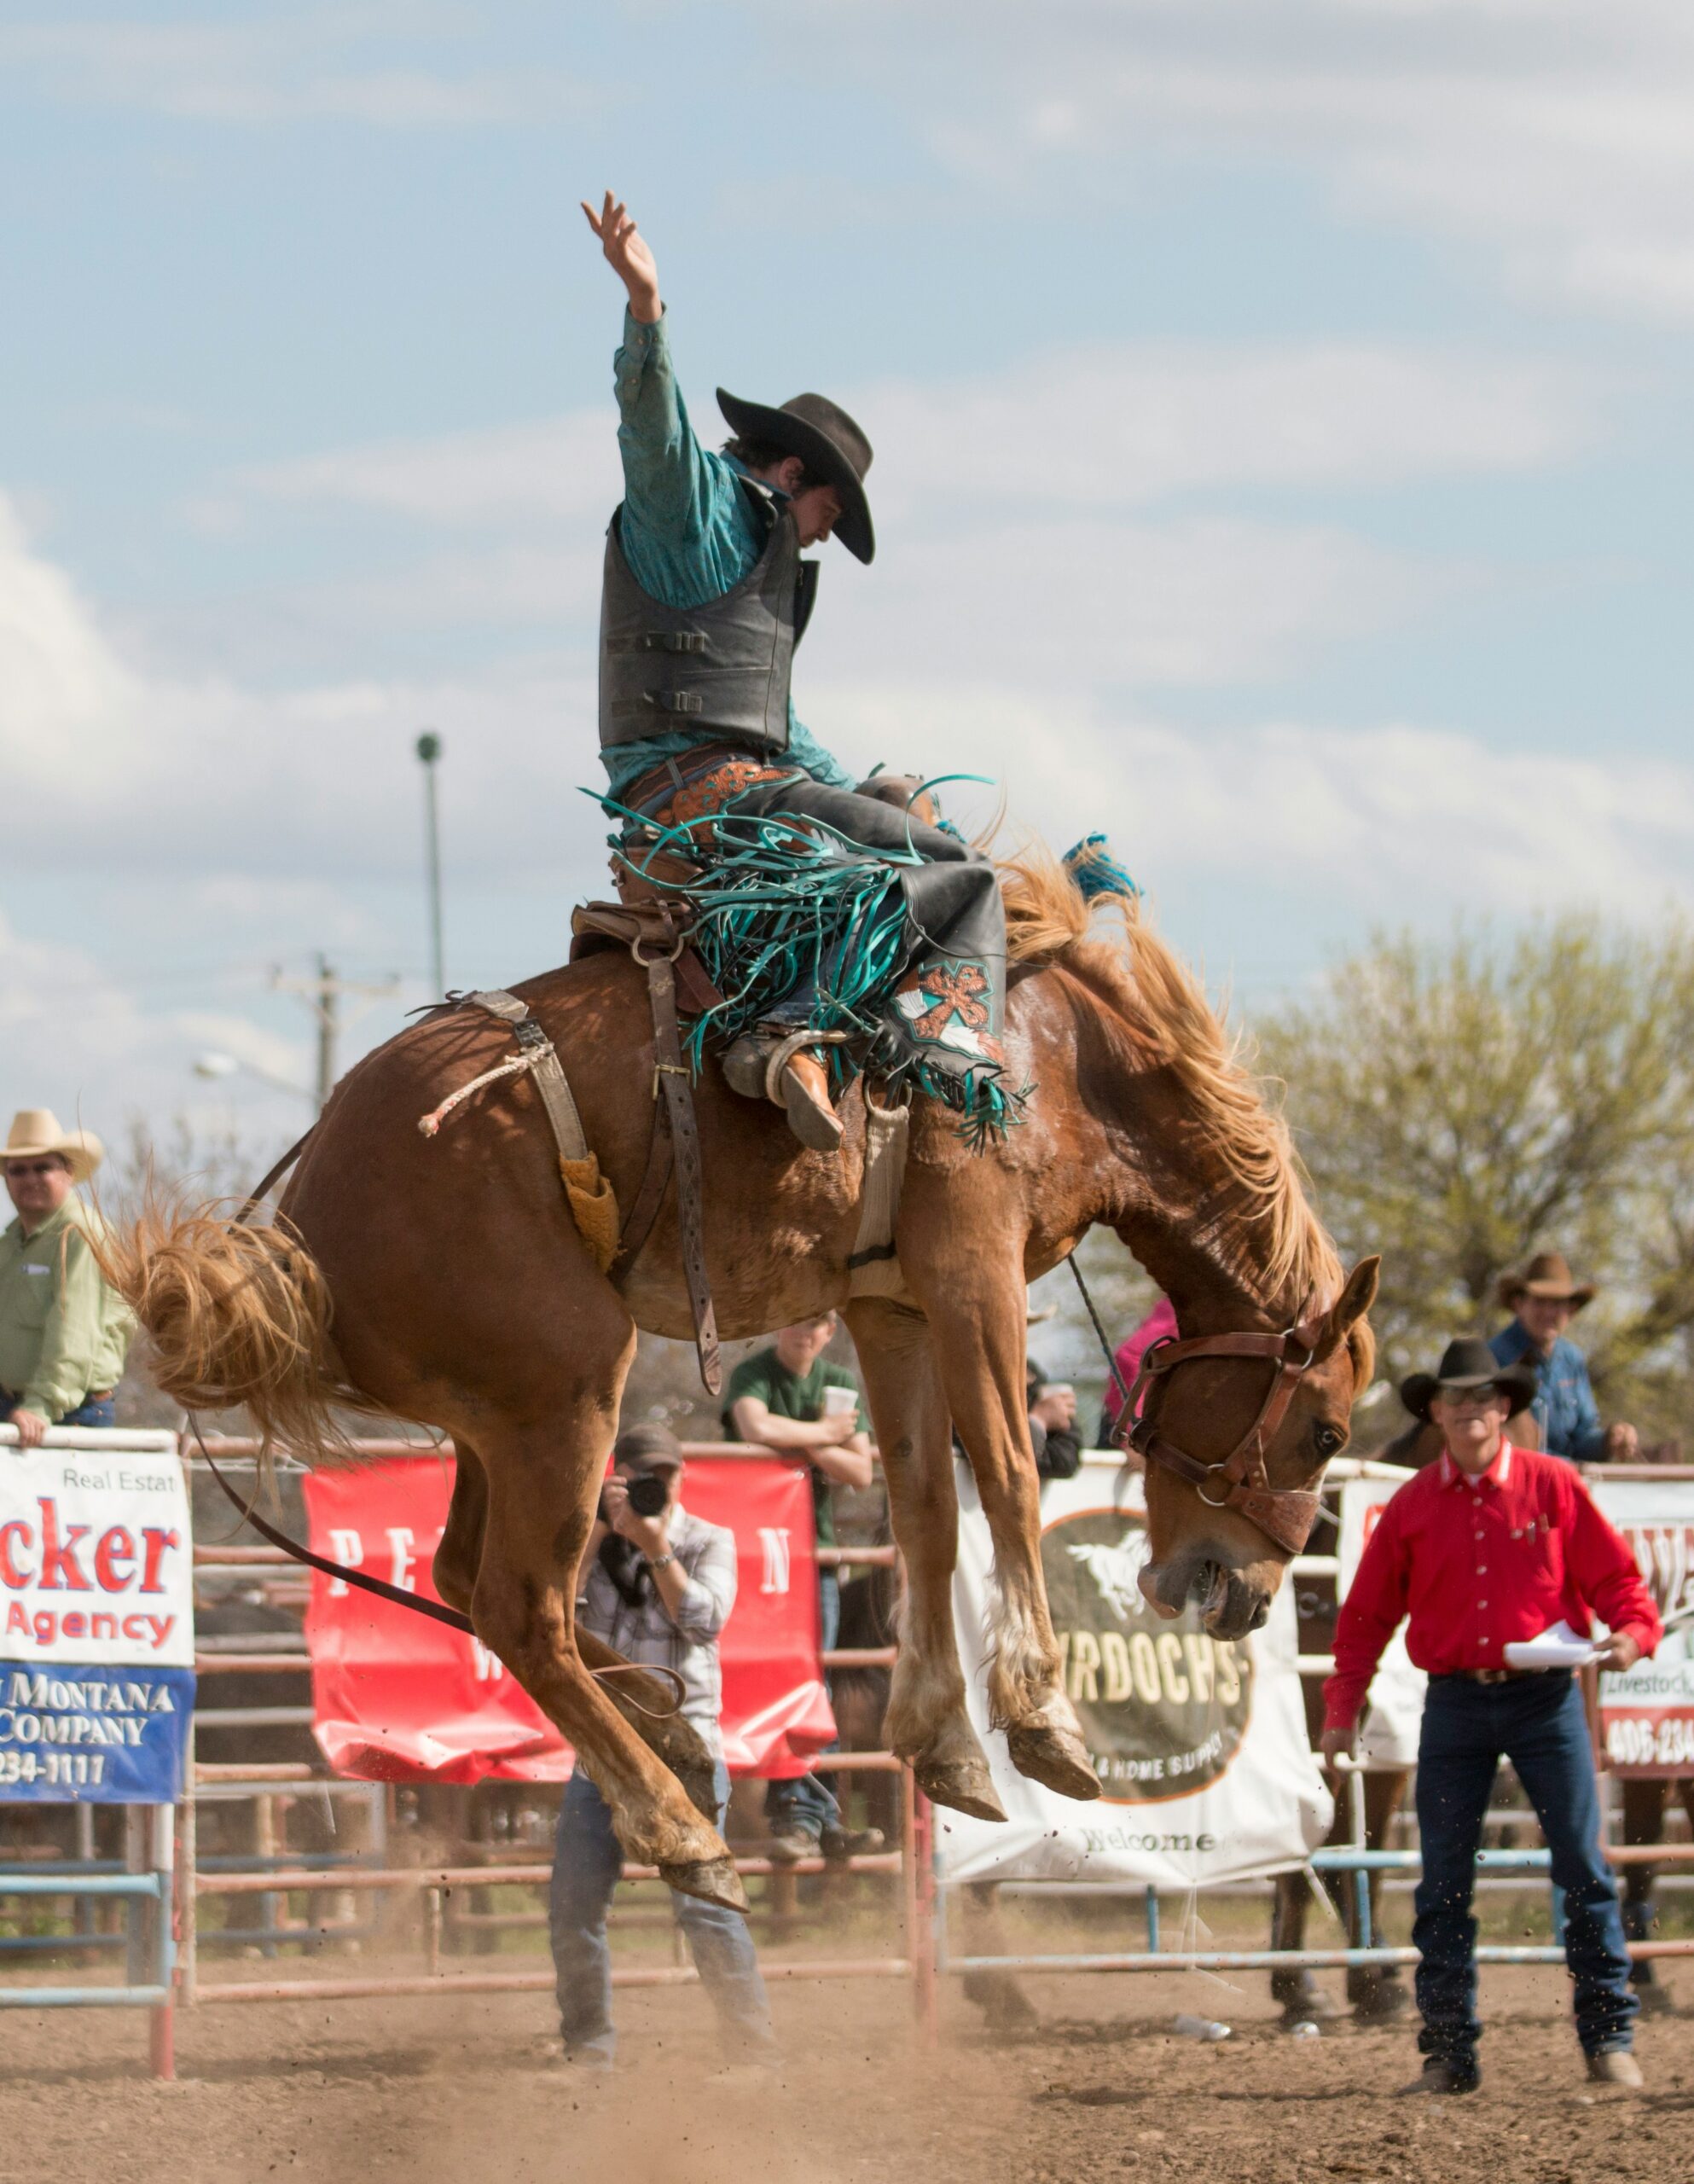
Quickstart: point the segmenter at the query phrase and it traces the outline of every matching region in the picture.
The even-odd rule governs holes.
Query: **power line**
[[[394,974],[382,981],[344,980],[334,973],[324,955],[318,955],[316,974],[305,978],[287,977],[276,969],[270,980],[272,990],[293,994],[303,999],[316,1020],[317,1031],[316,1101],[320,1110],[327,1104],[337,1077],[337,1043],[339,1031],[377,1001],[398,992],[401,981]],[[344,1019],[339,1005],[344,998],[354,999],[365,1004]]]

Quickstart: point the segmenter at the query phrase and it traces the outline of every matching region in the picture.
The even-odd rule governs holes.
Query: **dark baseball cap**
[[[618,1435],[612,1451],[613,1464],[628,1476],[635,1477],[682,1468],[685,1459],[676,1435],[664,1424],[654,1421],[632,1426]]]

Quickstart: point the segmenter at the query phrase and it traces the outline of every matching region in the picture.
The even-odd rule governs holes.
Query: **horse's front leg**
[[[574,1316],[575,1354],[536,1344],[533,1385],[510,1397],[510,1408],[479,1421],[478,1449],[486,1495],[479,1560],[469,1611],[476,1632],[569,1741],[610,1809],[618,1838],[632,1861],[656,1864],[670,1888],[730,1908],[745,1908],[745,1892],[722,1837],[642,1736],[633,1731],[579,1645],[575,1612],[578,1573],[616,1425],[623,1383],[635,1346],[634,1329],[608,1291],[596,1324],[599,1295],[585,1290]],[[658,1696],[665,1684],[646,1676],[630,1680]],[[595,1665],[618,1658],[590,1643]]]
[[[891,1521],[906,1566],[907,1584],[886,1720],[891,1748],[913,1763],[916,1781],[933,1802],[989,1820],[1005,1820],[985,1755],[968,1717],[952,1612],[952,1580],[956,1554],[958,1508],[954,1479],[950,1418],[941,1387],[927,1326],[920,1315],[885,1299],[865,1298],[847,1305],[846,1316],[861,1363],[889,1495]]]
[[[1082,1800],[1099,1797],[1099,1785],[1063,1682],[1059,1653],[1050,1619],[1041,1560],[1039,1484],[1026,1408],[1025,1344],[1027,1293],[1020,1264],[951,1266],[922,1293],[949,1407],[969,1458],[994,1542],[998,1594],[988,1682],[991,1719],[1007,1735],[1012,1761],[1021,1773],[1061,1793]]]
[[[717,1811],[714,1763],[710,1751],[694,1726],[676,1711],[670,1684],[631,1668],[610,1646],[578,1627],[574,1634],[577,1655],[591,1673],[612,1669],[618,1672],[600,1679],[601,1689],[635,1732],[676,1776],[698,1810],[715,1823]],[[432,1564],[438,1595],[462,1612],[469,1613],[481,1565],[488,1519],[489,1483],[480,1458],[461,1433],[455,1435],[455,1478],[448,1519]]]

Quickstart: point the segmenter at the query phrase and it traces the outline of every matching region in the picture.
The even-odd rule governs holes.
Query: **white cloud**
[[[1515,915],[1581,901],[1618,917],[1650,922],[1673,901],[1694,909],[1694,766],[1611,753],[1594,760],[1495,751],[1471,735],[1406,724],[1350,729],[1278,721],[1244,729],[1192,728],[1123,713],[1075,696],[1047,700],[992,682],[845,687],[833,694],[832,715],[857,746],[911,770],[977,775],[1013,784],[1010,815],[1060,847],[1095,826],[1108,828],[1125,860],[1152,887],[1215,891],[1244,947],[1260,940],[1267,915],[1300,918],[1287,929],[1306,950],[1372,920],[1428,927],[1459,909]],[[993,808],[993,791],[944,790],[973,820]]]
[[[821,673],[842,672],[846,663],[875,660],[880,671],[918,675],[951,671],[973,683],[990,672],[1003,688],[1111,690],[1162,685],[1222,686],[1278,676],[1330,647],[1409,619],[1476,573],[1427,565],[1378,549],[1342,529],[1195,517],[1157,525],[1088,517],[1032,518],[910,540],[865,580],[844,571],[803,660],[808,698]]]
[[[0,775],[12,793],[38,799],[55,813],[58,865],[156,870],[174,857],[192,857],[202,872],[377,877],[414,869],[415,841],[392,823],[400,799],[409,816],[415,793],[411,741],[421,724],[435,724],[452,745],[461,857],[467,866],[576,854],[592,836],[591,806],[571,789],[593,774],[592,659],[548,672],[493,670],[474,679],[357,679],[267,693],[222,677],[147,672],[127,659],[62,572],[33,550],[0,494]]]
[[[887,479],[897,502],[925,492],[1100,506],[1142,504],[1187,491],[1235,487],[1386,487],[1412,479],[1536,470],[1582,446],[1594,428],[1596,395],[1573,375],[1549,363],[1465,350],[1357,343],[1251,344],[1136,342],[1048,353],[990,379],[874,388],[864,398],[876,421],[879,488]]]
[[[0,25],[0,69],[32,79],[47,96],[67,103],[136,109],[189,119],[241,125],[332,119],[386,128],[465,127],[554,117],[582,110],[582,88],[556,71],[492,72],[398,67],[363,56],[373,44],[393,44],[406,32],[426,38],[434,26],[425,17],[409,23],[388,8],[303,9],[270,21],[128,24],[113,21]]]
[[[106,969],[89,950],[20,933],[0,911],[0,1121],[22,1107],[48,1105],[65,1121],[79,1120],[113,1149],[131,1115],[183,1116],[195,1127],[221,1132],[236,1105],[261,1128],[284,1129],[300,1110],[270,1093],[234,1099],[229,1088],[214,1096],[192,1073],[193,1058],[207,1048],[221,1049],[291,1081],[304,1081],[308,1065],[305,1043],[278,1038],[238,1013],[181,1010],[150,1004],[145,991]]]
[[[1517,912],[1575,896],[1644,920],[1689,893],[1694,863],[1694,768],[1612,752],[1594,760],[1494,752],[1470,735],[1410,725],[1349,729],[1287,721],[1224,730],[1160,722],[1116,689],[1130,671],[1199,680],[1215,645],[1239,671],[1392,601],[1402,568],[1382,558],[1349,573],[1350,541],[1196,520],[1156,535],[1138,567],[1135,526],[1084,518],[1059,526],[1046,585],[1031,584],[1022,617],[1006,587],[1013,539],[952,540],[912,584],[887,586],[873,644],[850,642],[851,618],[879,595],[869,578],[839,603],[850,642],[808,664],[807,712],[846,760],[985,775],[1005,787],[1012,814],[1060,844],[1103,824],[1156,892],[1185,889],[1205,899],[1210,929],[1250,947],[1274,934],[1298,968],[1326,942],[1373,917],[1435,923],[1459,906]],[[7,522],[0,537],[0,779],[51,811],[54,884],[113,889],[133,910],[115,944],[134,951],[129,968],[30,929],[44,898],[14,869],[0,875],[12,924],[0,923],[0,1100],[53,1102],[106,1128],[113,1102],[165,1114],[194,1092],[188,1066],[208,1044],[297,1080],[305,1059],[286,1008],[260,1022],[263,952],[331,942],[380,961],[385,928],[361,910],[362,889],[403,890],[410,929],[418,883],[417,787],[410,740],[426,722],[445,734],[451,766],[449,856],[461,918],[498,898],[503,922],[473,946],[504,977],[563,956],[568,903],[602,886],[604,822],[577,785],[595,779],[591,663],[587,654],[546,676],[509,667],[451,682],[346,682],[265,694],[229,679],[161,677],[131,664],[71,584]],[[975,595],[978,619],[948,659],[921,642],[928,584],[937,615]],[[239,979],[191,974],[211,950],[254,956]],[[1026,575],[1041,558],[1040,526],[1021,532]],[[875,684],[843,668],[873,657],[886,668]],[[1225,626],[1267,589],[1246,630]],[[1181,584],[1170,586],[1169,537],[1181,544]]]
[[[1250,162],[1317,176],[1342,217],[1401,223],[1491,252],[1513,288],[1599,310],[1678,320],[1694,315],[1694,17],[1679,0],[1056,0],[1036,13],[1004,0],[902,0],[897,16],[902,67],[891,83],[908,102],[912,126],[973,187],[1044,196],[1065,187],[1046,171],[1061,163],[1149,177],[1186,160]],[[814,15],[801,66],[851,65],[846,35],[863,51],[884,49],[862,9],[838,20]]]
[[[590,514],[608,514],[622,492],[614,412],[604,408],[491,430],[443,435],[423,440],[369,445],[245,470],[229,481],[230,493],[281,504],[347,504],[450,526],[555,521]]]
[[[1184,492],[1227,488],[1380,488],[1442,476],[1507,474],[1540,469],[1584,448],[1597,430],[1602,395],[1590,380],[1553,362],[1459,347],[1339,342],[1292,344],[1123,342],[1047,351],[1002,372],[920,382],[896,379],[843,392],[877,444],[871,487],[879,515],[899,514],[925,501],[1036,503],[1088,508],[1150,504]],[[622,488],[611,404],[523,424],[345,450],[247,469],[231,477],[200,519],[226,524],[242,503],[360,507],[448,528],[552,525],[592,518],[596,536]]]

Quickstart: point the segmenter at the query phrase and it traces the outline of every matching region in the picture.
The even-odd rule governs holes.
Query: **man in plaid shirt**
[[[585,1553],[576,1611],[580,1625],[634,1663],[674,1671],[682,1685],[679,1710],[703,1736],[715,1760],[719,1827],[730,1794],[719,1720],[722,1692],[717,1643],[737,1594],[737,1552],[733,1532],[689,1514],[678,1498],[685,1464],[676,1438],[661,1425],[633,1427],[618,1437],[597,1521]],[[610,2071],[615,2049],[605,1917],[623,1864],[609,1808],[578,1766],[561,1801],[550,1897],[550,1934],[566,2059],[589,2069]],[[768,2064],[775,2053],[766,1995],[747,1924],[739,1914],[673,1891],[673,1909],[714,2005],[732,2061]],[[630,1506],[629,1486],[639,1479],[663,1485],[664,1505],[648,1515]]]

